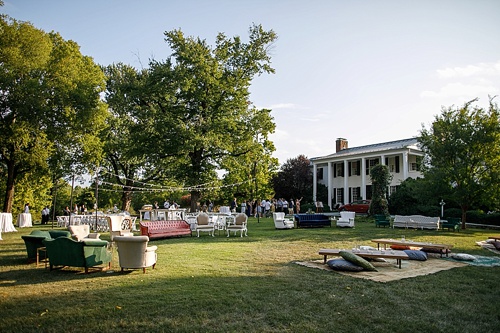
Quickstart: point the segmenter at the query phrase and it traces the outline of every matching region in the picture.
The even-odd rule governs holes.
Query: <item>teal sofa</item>
[[[37,248],[44,247],[43,240],[48,239],[53,239],[61,237],[71,237],[71,233],[66,230],[33,230],[29,235],[25,235],[21,236],[25,243],[28,258],[28,262],[36,261],[37,252]],[[45,259],[45,252],[40,252],[40,259]]]
[[[81,267],[85,268],[85,273],[88,273],[89,268],[100,265],[106,265],[111,268],[112,253],[108,248],[108,242],[103,240],[92,240],[76,241],[70,238],[62,237],[54,239],[46,239],[42,241],[46,248],[49,261],[50,270],[54,270],[54,266],[62,266]]]

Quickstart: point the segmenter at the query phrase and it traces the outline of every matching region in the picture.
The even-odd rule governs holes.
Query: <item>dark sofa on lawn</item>
[[[294,218],[297,224],[297,228],[304,227],[321,227],[326,226],[331,227],[331,222],[329,217],[325,215],[321,214],[296,214],[295,213]]]

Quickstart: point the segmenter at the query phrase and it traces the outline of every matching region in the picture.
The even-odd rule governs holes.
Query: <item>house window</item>
[[[354,176],[352,175],[358,176],[360,175],[361,161],[356,161],[352,162],[349,162],[349,176]]]
[[[356,200],[360,199],[360,189],[359,187],[356,187],[352,188],[352,201],[356,201]]]
[[[390,186],[389,189],[389,195],[391,195],[397,191],[397,186]]]
[[[344,175],[344,169],[343,164],[336,164],[336,176],[341,177],[345,176]]]
[[[318,180],[322,180],[323,178],[323,168],[318,168],[317,171],[317,178]]]
[[[336,198],[337,203],[344,203],[343,196],[343,188],[337,188],[336,191],[336,197],[337,199]]]
[[[366,167],[366,175],[369,175],[370,173],[370,169],[374,166],[379,164],[379,160],[378,158],[376,159],[371,159],[367,160]]]

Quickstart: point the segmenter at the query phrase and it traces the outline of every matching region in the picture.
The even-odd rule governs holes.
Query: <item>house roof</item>
[[[340,158],[352,155],[368,154],[370,153],[402,149],[408,149],[421,150],[418,146],[418,142],[417,138],[410,138],[394,141],[374,144],[356,147],[344,149],[336,153],[324,156],[316,157],[310,159],[311,161],[318,160],[328,159],[333,158]]]

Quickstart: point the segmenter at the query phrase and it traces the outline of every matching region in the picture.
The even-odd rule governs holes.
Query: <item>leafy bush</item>
[[[488,225],[496,225],[500,226],[500,214],[499,212],[489,213],[490,214],[482,212],[484,211],[474,210],[476,211],[468,211],[466,216],[466,221],[469,223],[483,224]]]

